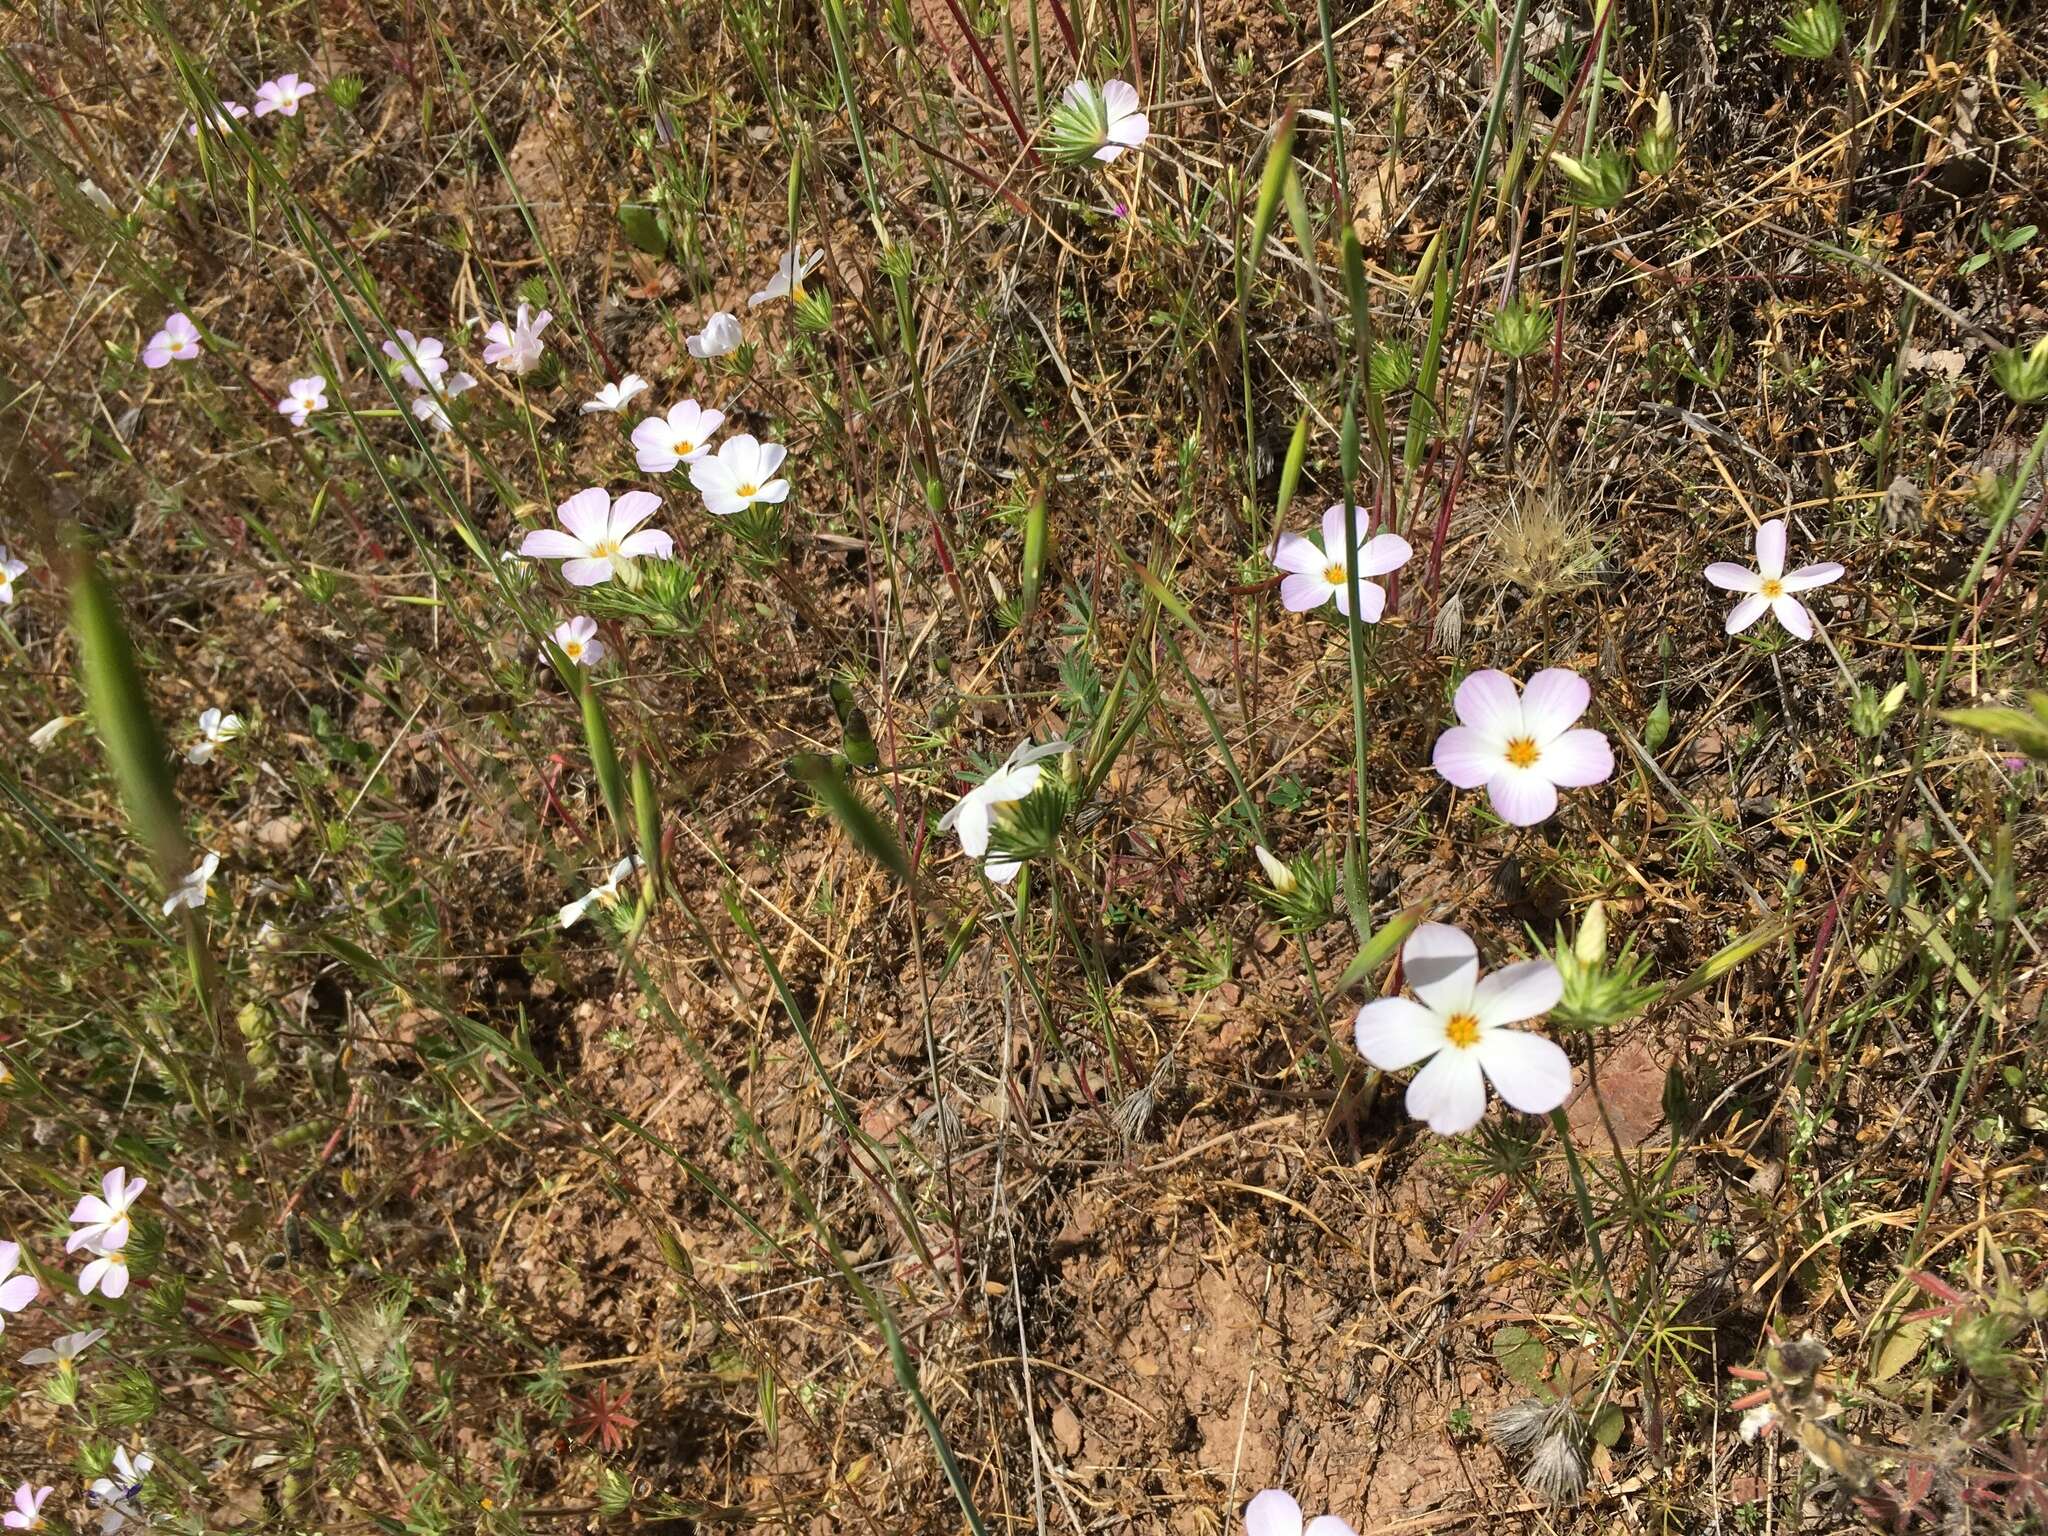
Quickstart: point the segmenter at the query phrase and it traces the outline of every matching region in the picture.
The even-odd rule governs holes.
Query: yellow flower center
[[[1323,575],[1325,582],[1332,586],[1343,586],[1346,581],[1346,570],[1343,564],[1333,561],[1327,565]]]
[[[1540,749],[1532,738],[1521,736],[1510,739],[1506,744],[1505,759],[1511,766],[1521,769],[1532,768],[1540,758]]]
[[[592,552],[592,558],[603,559],[607,560],[619,557],[620,553],[619,544],[609,539],[598,541]]]
[[[1765,578],[1762,582],[1759,590],[1761,595],[1768,600],[1775,600],[1784,594],[1784,588],[1781,580],[1774,578]]]
[[[752,498],[757,494],[758,488],[753,482],[746,482],[736,486],[736,494],[743,498]]]
[[[1460,1012],[1452,1015],[1445,1024],[1445,1033],[1450,1044],[1461,1049],[1470,1049],[1477,1044],[1480,1032],[1479,1020],[1470,1012]]]
[[[570,660],[575,661],[580,659],[585,649],[581,641],[571,640],[564,647],[565,654]]]
[[[695,451],[696,446],[692,440],[678,437],[674,443],[674,451],[678,457],[685,457]]]

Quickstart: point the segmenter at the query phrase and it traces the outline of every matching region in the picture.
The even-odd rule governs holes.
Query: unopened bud
[[[1592,903],[1580,925],[1574,946],[1574,955],[1583,966],[1594,967],[1603,963],[1606,955],[1607,925],[1604,901],[1597,900]]]
[[[1292,869],[1262,845],[1255,845],[1254,852],[1272,887],[1282,894],[1291,893],[1298,885],[1298,880]]]

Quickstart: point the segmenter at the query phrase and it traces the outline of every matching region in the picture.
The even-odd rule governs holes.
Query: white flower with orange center
[[[1356,1017],[1355,1036],[1359,1052],[1378,1069],[1391,1072],[1424,1062],[1405,1094],[1407,1111],[1439,1134],[1459,1134],[1475,1126],[1485,1111],[1487,1081],[1516,1110],[1539,1115],[1560,1107],[1572,1089],[1571,1065],[1563,1050],[1545,1037],[1510,1026],[1546,1014],[1562,997],[1562,978],[1548,960],[1522,962],[1481,977],[1474,942],[1462,931],[1446,924],[1419,924],[1402,949],[1403,972],[1414,998],[1387,997],[1366,1004]]]
[[[602,488],[592,487],[579,492],[557,507],[561,529],[539,529],[526,533],[518,552],[526,558],[562,560],[562,576],[575,586],[592,586],[607,582],[629,569],[631,561],[641,558],[673,558],[673,538],[664,531],[639,527],[661,507],[661,499],[649,492],[629,491],[614,498]]]
[[[1347,579],[1345,509],[1341,502],[1327,509],[1321,522],[1322,545],[1291,532],[1281,534],[1272,555],[1275,566],[1285,574],[1280,587],[1283,604],[1289,611],[1303,612],[1333,601],[1341,614],[1349,615],[1349,588]],[[1363,538],[1366,515],[1361,511],[1354,514],[1361,535],[1352,562],[1357,567],[1361,622],[1377,623],[1385,612],[1386,590],[1368,577],[1386,575],[1410,560],[1413,550],[1403,538],[1389,533]]]
[[[1453,703],[1460,723],[1440,736],[1432,752],[1435,771],[1460,789],[1486,787],[1494,810],[1511,826],[1539,824],[1556,810],[1558,787],[1584,787],[1602,782],[1614,772],[1611,746],[1600,731],[1573,727],[1590,702],[1590,686],[1574,672],[1555,668],[1537,672],[1521,692],[1506,674],[1490,669],[1474,672],[1460,684]]]
[[[607,649],[599,638],[596,622],[589,617],[578,615],[567,620],[552,631],[552,640],[571,664],[586,668],[595,665],[607,655]]]
[[[723,411],[702,406],[694,399],[686,399],[670,409],[665,417],[648,417],[640,422],[631,435],[639,469],[648,474],[667,474],[681,464],[695,464],[708,454],[710,440],[725,420]]]
[[[691,466],[690,483],[702,493],[708,511],[716,516],[728,516],[740,513],[756,503],[781,504],[789,495],[789,481],[776,475],[788,452],[783,444],[759,442],[753,435],[741,433],[723,443],[715,457],[701,458]]]
[[[1836,582],[1845,574],[1845,568],[1837,562],[1820,562],[1786,573],[1787,541],[1785,520],[1772,518],[1757,529],[1754,542],[1757,570],[1729,562],[1717,562],[1707,567],[1703,575],[1715,587],[1746,594],[1728,614],[1724,628],[1730,635],[1749,628],[1768,610],[1788,633],[1801,640],[1810,640],[1814,632],[1811,614],[1795,595]]]

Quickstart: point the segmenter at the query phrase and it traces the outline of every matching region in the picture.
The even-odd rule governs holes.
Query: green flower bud
[[[1646,177],[1661,177],[1669,171],[1677,158],[1678,148],[1675,118],[1668,93],[1659,93],[1652,125],[1638,142],[1635,151],[1636,163]]]
[[[1619,205],[1628,192],[1630,175],[1628,159],[1611,142],[1580,158],[1559,153],[1553,156],[1553,162],[1566,182],[1566,197],[1577,207],[1608,211]]]
[[[1516,294],[1495,316],[1488,330],[1488,344],[1505,356],[1518,359],[1530,357],[1546,349],[1551,343],[1553,324],[1551,313],[1537,300],[1527,294]]]
[[[2016,404],[2029,405],[2048,399],[2048,336],[2042,336],[2024,351],[2018,347],[2006,348],[1992,356],[1992,374],[1998,385]]]

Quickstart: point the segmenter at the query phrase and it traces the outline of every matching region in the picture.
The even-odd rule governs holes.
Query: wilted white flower
[[[1403,971],[1415,999],[1388,996],[1366,1004],[1356,1016],[1355,1039],[1362,1056],[1385,1072],[1424,1062],[1405,1095],[1407,1111],[1441,1135],[1459,1134],[1475,1126],[1485,1111],[1487,1080],[1511,1106],[1525,1113],[1542,1114],[1561,1106],[1571,1090],[1570,1061],[1559,1046],[1537,1034],[1508,1026],[1546,1014],[1562,997],[1562,978],[1549,960],[1522,962],[1481,978],[1474,943],[1463,931],[1445,924],[1422,923],[1402,946]]]
[[[612,867],[603,883],[582,896],[558,909],[558,918],[561,928],[567,930],[581,921],[592,904],[613,905],[618,899],[620,884],[642,864],[637,854],[621,860]]]
[[[196,325],[182,312],[173,312],[166,320],[162,329],[155,333],[143,350],[142,357],[145,367],[153,370],[163,368],[173,361],[192,361],[200,356],[200,338]]]
[[[597,626],[594,620],[585,616],[574,616],[556,627],[552,634],[552,640],[572,664],[585,667],[593,666],[605,657],[607,649],[597,635]]]
[[[703,360],[731,353],[741,345],[743,340],[741,329],[736,317],[727,312],[720,311],[709,316],[702,331],[686,339],[686,347],[691,357]],[[755,297],[756,304],[773,295],[765,291]]]
[[[627,373],[617,383],[607,381],[593,397],[582,404],[581,414],[620,413],[634,397],[650,387],[645,379],[634,373]]]
[[[1788,573],[1784,569],[1788,549],[1785,520],[1772,519],[1759,526],[1755,536],[1756,571],[1730,562],[1717,562],[1705,568],[1704,577],[1716,587],[1746,594],[1728,614],[1724,628],[1730,635],[1748,628],[1768,610],[1788,633],[1801,640],[1810,640],[1814,632],[1811,615],[1795,594],[1822,587],[1840,579],[1846,572],[1839,562],[1816,563]]]
[[[27,563],[11,557],[6,545],[0,545],[0,604],[12,604],[14,600],[13,582],[28,571]]]
[[[221,745],[238,737],[243,732],[243,724],[237,715],[210,706],[198,716],[200,739],[186,752],[187,761],[195,765],[202,765],[209,761]]]
[[[552,319],[551,311],[543,310],[536,316],[530,314],[529,306],[523,302],[518,305],[514,320],[509,325],[504,321],[493,322],[486,331],[487,343],[483,352],[484,362],[516,375],[525,375],[537,367],[546,348],[540,336]]]
[[[32,747],[39,751],[46,750],[63,731],[83,717],[76,715],[60,715],[47,722],[31,733],[28,739]]]
[[[738,434],[722,444],[716,457],[701,458],[691,466],[690,483],[702,493],[708,512],[722,516],[736,514],[757,503],[783,503],[790,490],[786,479],[772,478],[786,457],[787,449],[779,443],[761,443],[750,434]]]
[[[804,298],[804,281],[823,260],[822,250],[804,255],[800,244],[784,252],[779,262],[777,271],[765,287],[750,296],[749,305],[754,306],[785,297]]]
[[[21,1363],[30,1366],[66,1363],[72,1361],[92,1345],[106,1336],[106,1328],[64,1334],[52,1340],[50,1345],[29,1350],[21,1358]]]
[[[112,1475],[94,1480],[89,1490],[94,1501],[104,1507],[100,1524],[101,1536],[112,1536],[131,1518],[147,1524],[147,1520],[138,1503],[144,1481],[153,1467],[153,1458],[142,1452],[131,1453],[126,1447],[117,1447],[113,1455]]]
[[[178,886],[163,900],[162,909],[164,916],[169,916],[181,906],[197,910],[203,908],[209,896],[211,880],[219,865],[218,855],[208,852],[196,867],[182,878]]]
[[[669,533],[638,526],[660,509],[662,499],[648,492],[632,491],[614,498],[602,488],[592,487],[576,493],[557,508],[561,529],[537,529],[526,534],[518,552],[530,558],[563,560],[562,575],[574,586],[593,586],[612,580],[636,557],[673,558],[674,543]]]
[[[457,371],[444,377],[433,391],[416,396],[412,404],[412,412],[417,418],[437,431],[448,432],[453,430],[453,422],[447,408],[448,402],[476,386],[477,380],[465,371]]]
[[[257,86],[255,116],[261,118],[274,112],[295,117],[301,102],[314,93],[316,88],[312,81],[302,81],[295,73],[288,73]]]
[[[1022,864],[1012,858],[987,857],[996,813],[1006,806],[1028,798],[1040,784],[1043,760],[1072,750],[1069,742],[1057,739],[1041,745],[1021,741],[1006,761],[981,783],[966,793],[940,820],[939,831],[956,830],[964,854],[978,862],[991,882],[1004,885],[1015,877]]]
[[[277,410],[288,417],[294,427],[303,427],[311,414],[327,408],[326,381],[320,374],[291,381],[283,398],[277,403]]]
[[[636,426],[631,437],[639,467],[644,473],[661,474],[675,469],[679,463],[696,463],[708,453],[710,439],[725,419],[723,411],[702,407],[695,399],[686,399],[670,409],[665,418],[658,416],[645,418]]]

